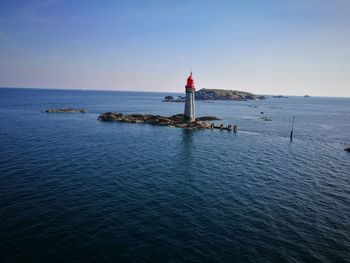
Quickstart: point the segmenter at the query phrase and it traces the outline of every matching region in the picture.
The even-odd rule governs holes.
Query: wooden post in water
[[[232,125],[230,125],[232,124],[228,125],[228,131],[232,131]]]
[[[237,125],[234,125],[233,128],[234,133],[238,132],[237,131]]]
[[[294,122],[295,116],[293,116],[292,123],[292,127],[290,135],[290,142],[294,141],[293,140],[293,136]]]
[[[223,124],[220,125],[220,130],[223,130]]]

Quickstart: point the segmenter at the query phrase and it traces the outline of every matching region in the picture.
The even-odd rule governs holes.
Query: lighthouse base
[[[196,121],[195,120],[195,118],[192,118],[184,115],[183,120],[188,123]]]

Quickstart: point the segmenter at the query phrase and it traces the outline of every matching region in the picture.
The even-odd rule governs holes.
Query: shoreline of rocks
[[[212,126],[205,121],[209,121],[220,120],[220,119],[214,116],[205,116],[197,118],[192,122],[188,122],[184,121],[183,114],[178,114],[170,116],[165,116],[146,114],[133,114],[125,115],[121,113],[107,112],[101,114],[98,118],[98,120],[103,121],[115,121],[133,123],[145,123],[153,125],[165,126],[192,129],[208,129]]]

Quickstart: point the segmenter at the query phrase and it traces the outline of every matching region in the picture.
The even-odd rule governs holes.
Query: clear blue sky
[[[40,0],[32,1],[0,0],[0,86],[15,87],[106,89],[125,90],[170,91],[183,92],[186,78],[190,70],[193,70],[197,88],[218,88],[243,90],[261,94],[344,96],[350,97],[350,0],[288,0],[194,1],[107,1]]]

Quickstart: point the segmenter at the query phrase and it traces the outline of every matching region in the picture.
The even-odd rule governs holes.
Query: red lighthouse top
[[[187,83],[186,88],[194,89],[195,88],[194,85],[194,81],[192,77],[192,71],[190,75],[187,79]]]

